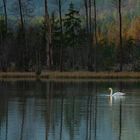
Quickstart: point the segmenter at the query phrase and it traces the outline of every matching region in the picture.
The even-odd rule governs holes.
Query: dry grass
[[[96,72],[98,73],[92,72],[42,72],[42,74],[38,77],[35,73],[31,72],[9,72],[5,73],[1,72],[0,74],[0,78],[3,79],[11,79],[15,78],[20,79],[20,78],[25,79],[34,79],[39,78],[44,79],[114,79],[112,78],[119,79],[124,79],[124,78],[128,79],[137,78],[135,79],[140,79],[140,72]]]
[[[140,78],[140,72],[96,72],[98,73],[94,72],[62,72],[64,73],[56,72],[49,72],[48,75],[49,78],[87,78],[85,79],[89,78],[93,79],[108,78]],[[43,78],[43,75],[42,76]]]

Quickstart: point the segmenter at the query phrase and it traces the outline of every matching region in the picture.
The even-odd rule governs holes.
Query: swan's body
[[[112,97],[113,96],[124,96],[125,94],[126,93],[118,92],[113,93],[113,89],[111,88],[109,88],[110,92],[110,95],[108,95]]]

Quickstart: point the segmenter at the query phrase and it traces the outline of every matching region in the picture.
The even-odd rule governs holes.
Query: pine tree
[[[74,7],[73,3],[70,3],[68,12],[65,16],[64,23],[65,34],[65,38],[67,46],[72,46],[73,48],[73,62],[72,64],[74,69],[75,58],[74,54],[75,50],[75,48],[79,43],[79,35],[81,28],[81,22],[80,18],[79,11],[75,10]]]
[[[76,45],[75,42],[76,40],[74,39],[78,39],[78,36],[81,29],[81,22],[80,18],[79,11],[75,10],[74,7],[73,3],[70,3],[69,7],[69,11],[68,12],[65,16],[64,22],[64,26],[66,38],[69,44],[69,45],[74,47]]]

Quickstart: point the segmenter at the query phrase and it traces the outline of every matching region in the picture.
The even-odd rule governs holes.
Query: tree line
[[[79,70],[92,71],[121,71],[125,70],[130,71],[140,71],[140,40],[139,36],[140,34],[139,17],[133,18],[133,20],[128,20],[130,19],[123,16],[123,0],[113,0],[112,4],[116,9],[116,18],[106,17],[106,20],[98,18],[98,13],[97,0],[83,0],[84,8],[84,15],[81,15],[72,2],[69,3],[69,7],[65,14],[62,10],[63,0],[58,0],[56,1],[58,8],[57,12],[53,11],[51,14],[48,8],[48,0],[44,0],[44,8],[41,10],[44,10],[44,16],[40,18],[38,23],[31,23],[30,21],[35,18],[34,13],[34,5],[33,0],[13,0],[12,12],[17,19],[16,26],[12,26],[15,25],[8,15],[8,10],[7,5],[8,1],[4,0],[0,3],[2,3],[2,8],[0,18],[0,71],[36,71],[38,75],[43,70],[48,70],[71,71]]]

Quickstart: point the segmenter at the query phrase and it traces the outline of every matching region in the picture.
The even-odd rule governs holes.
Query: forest
[[[106,1],[102,0],[83,0],[79,1],[63,0],[41,0],[37,3],[42,3],[41,7],[37,4],[35,0],[1,0],[0,3],[0,71],[4,72],[13,71],[22,71],[35,72],[39,74],[43,71],[96,71],[140,71],[140,0],[110,0]]]

